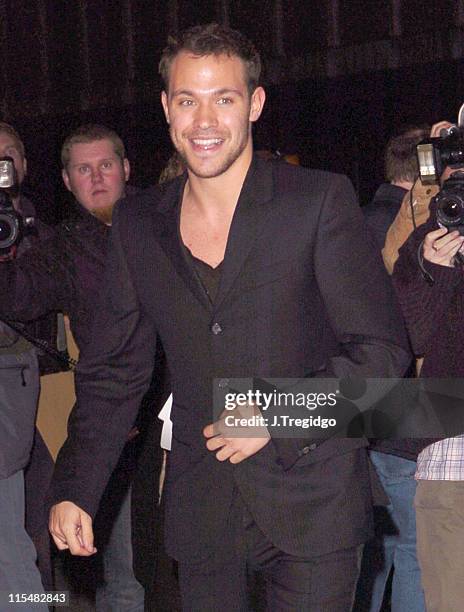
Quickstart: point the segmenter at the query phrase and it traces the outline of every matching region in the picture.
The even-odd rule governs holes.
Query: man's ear
[[[167,93],[163,90],[161,93],[161,101],[163,108],[166,120],[168,124],[170,123],[169,116],[169,115]]]
[[[28,174],[27,173],[27,161],[26,157],[23,157],[23,165],[24,175]]]
[[[251,101],[249,118],[250,122],[254,122],[258,120],[262,112],[264,106],[266,95],[264,89],[259,85],[254,91],[251,97]]]
[[[124,175],[126,183],[129,179],[130,175],[130,163],[128,159],[126,158],[125,157],[123,161]]]
[[[72,191],[70,183],[70,180],[67,172],[66,169],[62,169],[62,178],[64,183],[66,187],[69,191]]]

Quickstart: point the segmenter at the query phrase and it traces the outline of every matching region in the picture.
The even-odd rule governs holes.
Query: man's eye
[[[223,105],[231,104],[232,103],[232,99],[228,97],[222,97],[218,100],[218,104]]]
[[[78,168],[78,172],[82,174],[86,174],[89,170],[89,166],[81,166]]]
[[[194,104],[193,100],[187,99],[185,100],[181,100],[180,103],[181,106],[190,106]]]
[[[112,167],[112,163],[111,161],[107,161],[102,164],[102,168],[105,169],[111,169]]]

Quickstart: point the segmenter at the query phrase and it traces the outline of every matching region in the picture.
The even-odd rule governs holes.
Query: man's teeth
[[[209,146],[221,143],[221,139],[193,139],[193,143],[198,146]]]

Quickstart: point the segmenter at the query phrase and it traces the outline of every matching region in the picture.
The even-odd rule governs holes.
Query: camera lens
[[[455,164],[462,163],[464,159],[464,152],[461,148],[457,148],[453,150],[451,150],[449,155],[450,161],[451,164]]]
[[[3,249],[10,247],[15,241],[18,235],[18,228],[17,224],[13,218],[9,215],[0,213],[0,248]]]
[[[462,209],[462,205],[461,201],[457,200],[450,199],[445,201],[441,207],[442,212],[446,217],[452,221],[454,221],[459,218],[463,211]]]

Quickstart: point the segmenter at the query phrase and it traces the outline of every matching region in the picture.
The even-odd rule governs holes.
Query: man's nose
[[[208,103],[199,104],[196,111],[195,123],[198,127],[202,129],[206,129],[217,126],[217,117],[216,110],[212,104]]]
[[[103,175],[100,168],[93,168],[91,172],[91,176],[92,182],[98,182],[102,180],[102,177]]]

